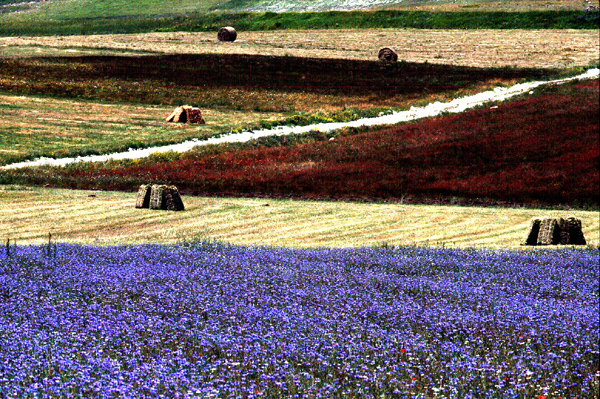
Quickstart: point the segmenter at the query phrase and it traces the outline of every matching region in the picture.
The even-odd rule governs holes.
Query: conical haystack
[[[183,107],[177,107],[166,119],[167,122],[181,122],[182,116],[182,114],[185,114]]]
[[[523,245],[537,245],[537,241],[539,233],[541,221],[540,219],[532,219],[530,224],[529,233]]]
[[[558,222],[561,231],[560,236],[560,244],[569,245],[586,245],[586,241],[583,234],[582,229],[581,220],[577,219],[573,217],[570,217],[566,219],[561,218]]]
[[[540,229],[538,236],[537,245],[554,245],[559,243],[560,239],[560,232],[558,224],[556,219],[546,218],[541,220]]]
[[[149,209],[162,210],[181,211],[185,209],[178,190],[176,186],[158,185],[152,185],[149,203]]]
[[[158,210],[163,209],[163,201],[164,197],[163,195],[164,189],[167,187],[164,185],[152,185],[151,190],[150,204],[149,205],[150,209]]]
[[[176,186],[167,186],[163,193],[164,197],[164,204],[166,209],[174,211],[180,211],[184,210],[184,206],[179,192]]]
[[[187,123],[205,124],[206,123],[202,116],[200,109],[198,108],[187,105],[183,105],[185,106],[177,107],[173,112],[173,113],[166,118],[166,122]]]
[[[554,218],[532,219],[528,235],[523,245],[585,245],[586,241],[583,234],[581,220],[569,216],[567,219],[560,218],[558,220]]]
[[[140,185],[138,192],[136,203],[136,208],[149,208],[151,192],[151,185]]]

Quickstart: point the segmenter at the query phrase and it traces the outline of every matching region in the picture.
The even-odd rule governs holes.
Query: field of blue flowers
[[[10,246],[0,254],[0,397],[181,397],[428,398],[432,397],[491,398],[597,398],[599,386],[599,249],[523,251],[504,251],[409,248],[314,249],[310,250],[243,247],[214,243],[189,243],[172,246],[87,247],[78,245]]]

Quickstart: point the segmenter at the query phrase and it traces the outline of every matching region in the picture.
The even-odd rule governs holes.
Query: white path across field
[[[143,158],[148,156],[152,153],[173,151],[178,152],[187,151],[197,146],[223,143],[244,142],[261,137],[273,135],[284,135],[298,133],[304,133],[314,129],[325,132],[347,127],[353,127],[383,125],[415,120],[420,118],[436,116],[444,112],[457,113],[491,102],[504,100],[530,91],[542,85],[555,84],[560,84],[575,80],[582,80],[600,77],[600,69],[591,69],[583,74],[568,78],[549,81],[536,81],[519,84],[507,88],[501,87],[473,95],[455,99],[447,103],[436,102],[423,107],[412,107],[406,111],[395,112],[378,117],[361,119],[349,122],[329,123],[322,123],[305,126],[282,126],[271,129],[248,131],[223,135],[221,137],[202,140],[194,139],[177,144],[143,149],[131,149],[126,152],[70,158],[39,158],[35,160],[7,165],[1,169],[10,169],[46,165],[62,166],[75,162],[100,162],[110,160]]]

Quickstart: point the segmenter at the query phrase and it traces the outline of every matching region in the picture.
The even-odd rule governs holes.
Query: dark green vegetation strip
[[[150,32],[159,31],[215,31],[225,25],[231,25],[242,31],[251,31],[281,29],[335,29],[358,28],[407,28],[432,29],[597,29],[599,25],[598,12],[580,11],[482,12],[440,12],[385,10],[381,11],[340,11],[318,12],[250,13],[246,12],[234,13],[224,13],[220,12],[204,13],[195,12],[183,15],[174,14],[170,15],[86,18],[72,19],[47,19],[33,20],[13,18],[6,18],[0,25],[0,35],[71,35]]]

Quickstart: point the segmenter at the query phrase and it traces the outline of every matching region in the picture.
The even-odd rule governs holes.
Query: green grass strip
[[[113,17],[74,19],[50,19],[0,18],[0,35],[6,36],[17,35],[74,35],[97,34],[135,33],[162,31],[214,31],[223,26],[230,25],[242,31],[301,29],[397,28],[434,29],[597,29],[599,25],[598,12],[570,11],[489,12],[440,12],[383,10],[381,11],[356,11],[348,12],[338,11],[322,12],[246,13],[224,13],[220,12],[202,13],[196,12],[184,15]]]

